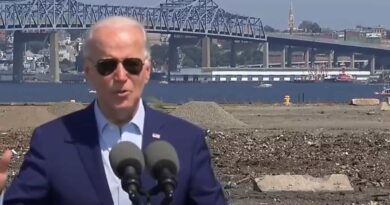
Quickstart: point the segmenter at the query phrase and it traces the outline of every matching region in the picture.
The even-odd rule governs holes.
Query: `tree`
[[[277,30],[272,27],[268,25],[264,26],[264,31],[267,32],[276,32]]]
[[[302,21],[300,25],[299,24],[298,28],[306,32],[316,33],[320,33],[321,31],[321,27],[316,23],[312,23],[314,22],[303,20],[305,21]]]
[[[316,23],[314,23],[312,24],[310,29],[312,33],[321,33],[321,27]]]

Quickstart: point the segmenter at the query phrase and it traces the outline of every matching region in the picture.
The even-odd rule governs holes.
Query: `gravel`
[[[282,130],[237,129],[235,130],[211,130],[207,138],[211,150],[214,169],[224,188],[227,196],[232,204],[355,204],[390,204],[390,161],[388,156],[390,151],[390,130],[369,130],[362,132],[349,132],[333,134],[316,133]],[[262,193],[254,188],[253,179],[266,174],[308,174],[314,176],[325,176],[333,173],[346,174],[349,178],[355,190],[351,193]],[[0,133],[1,149],[8,148],[13,149],[15,154],[12,161],[10,173],[10,181],[14,176],[19,168],[29,144],[31,129],[5,131]]]
[[[247,200],[245,204],[251,203],[255,201],[270,204],[320,204],[327,202],[324,204],[390,204],[390,130],[370,130],[355,132],[314,133],[302,131],[274,130],[243,129],[241,130],[215,131],[210,132],[208,139],[212,153],[214,166],[221,180],[230,199],[239,204],[243,199]],[[316,177],[320,177],[332,174],[346,174],[349,178],[355,191],[351,193],[290,193],[268,194],[257,191],[253,184],[254,178],[264,175],[276,175],[278,174],[308,174]]]
[[[73,102],[61,102],[59,103],[55,103],[51,105],[47,108],[48,112],[54,114],[52,115],[60,116],[65,115],[78,110],[85,108],[85,105],[81,104],[83,103]]]

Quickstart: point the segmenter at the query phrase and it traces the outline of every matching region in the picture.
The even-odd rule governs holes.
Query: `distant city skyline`
[[[329,28],[337,30],[354,28],[358,25],[375,27],[380,25],[390,30],[390,0],[292,0],[296,27],[304,20],[307,20],[318,23],[323,28]],[[231,13],[256,17],[261,18],[264,25],[268,25],[276,29],[283,30],[287,29],[288,23],[288,15],[290,0],[213,0],[222,8]],[[119,5],[145,6],[152,7],[156,7],[166,0],[115,0],[112,4]],[[81,3],[105,4],[108,2],[101,0],[77,0]]]

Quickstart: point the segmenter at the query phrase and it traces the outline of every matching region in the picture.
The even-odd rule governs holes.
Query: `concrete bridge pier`
[[[263,42],[261,46],[262,47],[263,59],[263,67],[265,68],[269,68],[269,43],[267,42]]]
[[[316,66],[315,65],[316,55],[318,52],[316,49],[312,48],[311,48],[309,52],[309,65],[312,67]]]
[[[209,37],[207,36],[205,36],[202,40],[202,67],[211,67],[210,61],[211,45],[211,41]]]
[[[177,71],[178,55],[178,48],[176,40],[174,36],[175,35],[171,35],[169,39],[168,60],[168,76],[171,70],[172,71]],[[169,75],[168,78],[169,80]]]
[[[291,46],[288,46],[287,49],[287,67],[292,67],[292,58],[293,50]]]
[[[23,60],[24,62],[24,48],[25,42],[23,39],[23,34],[19,31],[15,31],[14,33],[13,52],[13,82],[16,83],[21,83],[23,79],[23,75],[22,73],[24,69]]]
[[[335,50],[333,53],[333,63],[334,67],[338,67],[338,62],[339,52],[338,54]]]
[[[286,47],[284,47],[283,46],[282,51],[281,58],[282,56],[281,61],[281,66],[282,68],[286,68]]]
[[[308,69],[310,66],[310,48],[307,48],[305,51],[305,55],[304,53],[305,59],[305,65]]]
[[[352,53],[351,58],[350,64],[350,68],[353,68],[351,69],[355,68],[355,53]]]
[[[236,53],[236,45],[234,40],[231,41],[231,46],[230,61],[230,67],[232,67],[232,68],[236,67],[236,62],[237,58]]]
[[[330,50],[329,52],[328,59],[328,68],[333,68],[334,54],[334,50]]]
[[[58,33],[54,31],[49,34],[50,36],[50,68],[49,66],[50,78],[52,82],[54,82],[59,83],[60,81],[61,83],[59,73],[60,75],[59,60],[59,54],[58,56],[59,51],[59,47],[58,43],[59,41],[59,37]]]
[[[370,74],[375,74],[375,55],[372,55],[370,61]]]

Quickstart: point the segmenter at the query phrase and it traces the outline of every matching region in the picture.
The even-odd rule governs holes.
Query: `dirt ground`
[[[221,105],[223,109],[249,126],[241,128],[218,128],[210,127],[208,139],[213,158],[213,165],[231,204],[369,204],[390,204],[390,160],[389,156],[390,148],[390,111],[380,111],[379,106],[357,106],[337,104],[293,105],[289,106],[262,104],[241,104],[237,105]],[[44,122],[71,111],[80,109],[82,105],[57,104],[57,105],[23,106],[0,106],[0,150],[7,148],[14,149],[15,153],[11,167],[11,180],[17,171],[24,154],[28,148],[29,139],[32,128]],[[355,191],[340,193],[301,193],[297,192],[271,193],[264,193],[257,190],[253,183],[253,179],[266,174],[309,174],[316,177],[334,174],[346,174],[349,178]]]

